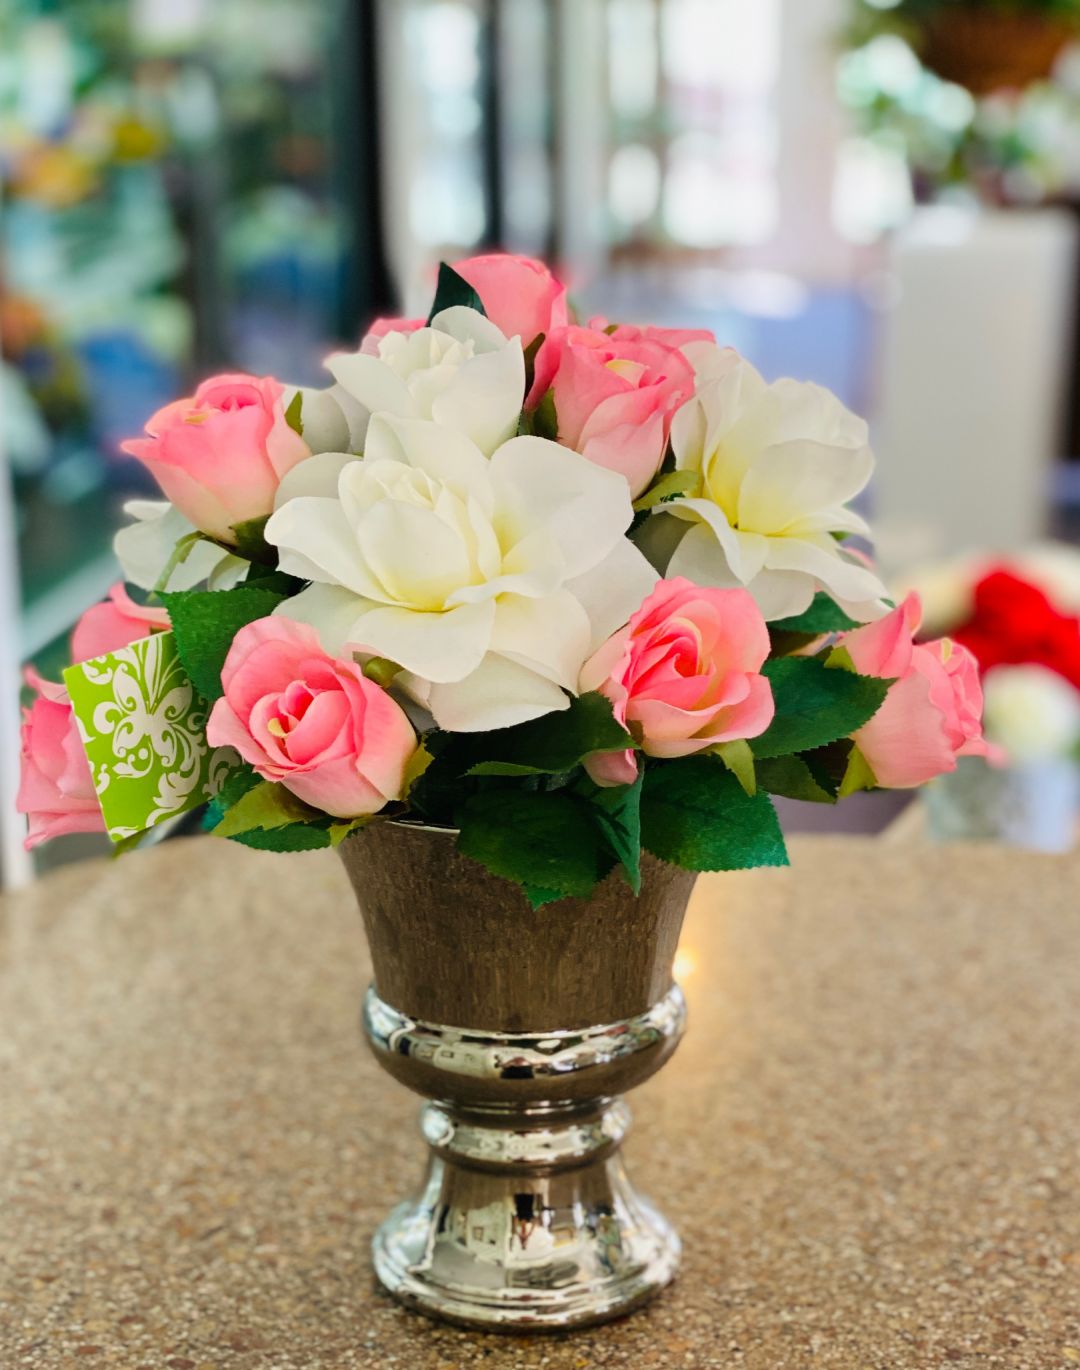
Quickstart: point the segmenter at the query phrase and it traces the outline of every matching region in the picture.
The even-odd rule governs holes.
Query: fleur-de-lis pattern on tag
[[[171,633],[155,633],[115,652],[69,667],[64,675],[110,837],[120,841],[212,798],[236,758],[228,749],[211,750],[204,736],[208,707],[182,668]]]

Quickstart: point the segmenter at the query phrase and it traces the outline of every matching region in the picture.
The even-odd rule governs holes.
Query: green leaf
[[[633,503],[633,511],[640,512],[677,497],[696,497],[700,492],[702,480],[700,473],[686,470],[676,470],[662,476]]]
[[[518,436],[536,436],[557,441],[558,425],[553,393],[550,389],[541,398],[539,402],[534,408],[524,411],[519,422]]]
[[[559,428],[553,391],[549,389],[541,399],[534,412],[534,431],[536,435],[553,441],[557,440]]]
[[[233,804],[227,808],[221,821],[213,830],[216,836],[228,837],[258,829],[266,831],[287,826],[298,822],[302,823],[321,815],[293,795],[283,785],[261,780],[257,785],[247,791]]]
[[[262,781],[250,765],[245,763],[228,772],[214,798],[223,809],[232,807],[247,793]]]
[[[430,326],[434,317],[445,309],[457,306],[464,306],[486,315],[480,296],[470,284],[445,262],[440,262],[436,292],[426,323]]]
[[[558,901],[564,897],[557,891],[527,885],[524,889],[525,896],[531,907],[535,911],[547,905]]]
[[[326,829],[330,842],[330,847],[337,848],[348,837],[368,825],[372,821],[373,815],[368,815],[350,820],[346,820],[336,823],[331,823]]]
[[[386,658],[376,656],[369,659],[362,667],[362,672],[366,678],[370,679],[385,689],[389,687],[402,669],[400,665]]]
[[[250,561],[266,564],[273,564],[276,560],[276,548],[266,542],[265,530],[269,515],[245,521],[230,526],[236,540],[235,549],[238,555]]]
[[[434,761],[434,757],[422,740],[405,767],[402,792],[402,797],[407,799],[413,787],[423,776]]]
[[[848,765],[839,789],[839,797],[844,797],[861,790],[870,790],[876,788],[878,784],[876,777],[859,748],[855,746],[851,751],[848,761]]]
[[[243,587],[252,587],[272,592],[282,598],[288,598],[298,593],[306,584],[301,580],[264,563],[252,562],[243,583]],[[227,593],[227,591],[215,591],[215,593]]]
[[[579,792],[592,805],[594,818],[613,853],[618,859],[635,894],[640,893],[641,883],[640,861],[641,847],[640,805],[644,771],[639,767],[638,775],[633,784],[609,787],[598,786],[589,781],[582,785]]]
[[[254,849],[278,852],[298,852],[330,847],[331,839],[328,829],[307,823],[296,823],[270,830],[254,830],[234,835],[229,839]]]
[[[764,792],[749,797],[734,776],[714,757],[691,757],[652,765],[645,776],[641,802],[642,839],[644,847],[658,857],[687,869],[716,871],[789,864],[784,842],[772,803]]]
[[[503,777],[507,778],[544,775],[548,773],[545,768],[531,765],[510,762],[490,761],[478,763],[468,769],[466,774],[471,777]]]
[[[270,614],[285,596],[265,580],[255,585],[242,585],[227,591],[199,591],[163,592],[160,597],[169,614],[181,663],[198,691],[209,703],[222,696],[221,671],[226,657],[237,632],[248,623]]]
[[[804,752],[801,756],[816,783],[835,800],[838,796],[840,786],[847,769],[853,744],[850,740],[845,738],[822,747]]]
[[[806,657],[785,657],[766,661],[762,671],[771,682],[776,708],[774,719],[765,733],[749,743],[757,759],[781,756],[822,746],[848,736],[868,721],[881,705],[892,682],[831,669],[818,659]]]
[[[734,740],[729,742],[716,745],[712,750],[739,782],[746,794],[752,796],[756,793],[757,785],[754,758],[750,745],[746,740]]]
[[[566,792],[548,793],[514,790],[490,790],[470,797],[462,808],[458,848],[493,873],[541,894],[546,903],[548,895],[587,897],[614,864],[607,853],[587,802]]]
[[[633,737],[614,719],[610,700],[595,691],[573,698],[567,710],[551,713],[531,722],[482,734],[458,734],[440,755],[451,763],[463,762],[462,771],[473,776],[545,774],[568,772],[590,753],[626,750],[634,746]]]
[[[836,804],[836,796],[818,782],[805,760],[795,755],[763,759],[757,763],[757,777],[761,788],[771,794],[808,802]]]
[[[527,396],[531,391],[535,376],[535,363],[537,355],[545,339],[545,335],[541,333],[536,336],[524,350],[525,376],[525,388],[524,392]]]
[[[813,636],[856,628],[859,624],[849,616],[825,593],[819,591],[808,609],[801,614],[772,622],[768,625],[771,631],[802,634]]]
[[[302,411],[303,393],[298,389],[284,412],[284,416],[287,423],[297,434],[302,436],[303,432]]]

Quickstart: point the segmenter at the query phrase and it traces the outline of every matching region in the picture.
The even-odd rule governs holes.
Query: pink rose
[[[66,689],[27,670],[26,681],[39,695],[24,712],[21,733],[21,777],[15,808],[28,817],[27,850],[60,835],[78,832],[105,832],[105,825],[92,780],[92,776]]]
[[[982,734],[982,695],[977,664],[970,651],[946,638],[923,644],[912,641],[921,620],[921,603],[914,592],[884,618],[847,633],[840,640],[859,674],[896,679],[879,711],[852,736],[879,785],[889,788],[911,788],[956,768],[957,756],[991,754]]]
[[[380,339],[392,332],[412,333],[425,326],[425,320],[421,318],[405,318],[381,317],[373,322],[362,340],[360,351],[366,355],[378,356]]]
[[[507,337],[519,336],[525,349],[541,334],[546,335],[566,325],[568,318],[566,289],[543,263],[535,259],[509,254],[492,254],[472,257],[453,264],[453,269],[477,291],[487,316]]]
[[[608,332],[615,341],[649,341],[659,343],[671,348],[680,349],[688,344],[700,342],[716,343],[715,333],[707,329],[682,329],[650,325],[642,326],[622,324],[612,327],[604,316],[596,316],[588,321],[591,329]]]
[[[291,468],[311,455],[309,447],[285,420],[282,385],[272,378],[257,378],[244,375],[223,375],[204,381],[192,397],[179,400],[158,411],[145,426],[149,436],[121,443],[122,450],[142,461],[170,501],[200,530],[226,543],[234,543],[233,525],[271,513],[278,484]]]
[[[763,616],[747,590],[699,587],[683,577],[660,582],[625,627],[604,644],[582,669],[581,690],[597,690],[612,701],[615,718],[627,728],[646,755],[665,758],[685,756],[721,743],[758,736],[769,726],[775,712],[770,683],[760,672],[771,645]],[[596,754],[585,761],[589,775],[599,785],[628,784],[637,777],[637,763],[633,750],[618,754]]]
[[[110,589],[108,600],[90,608],[79,619],[71,637],[71,654],[74,662],[81,662],[112,652],[156,631],[168,629],[171,623],[165,608],[137,604],[129,596],[123,583],[118,583]]]
[[[375,813],[402,794],[405,768],[417,745],[414,731],[402,709],[351,660],[333,658],[322,650],[315,629],[280,617],[267,617],[244,626],[236,635],[221,672],[224,695],[213,706],[206,733],[212,746],[232,746],[267,780],[279,782],[306,803],[334,816],[348,818]]]
[[[555,330],[544,342],[536,357],[534,382],[526,407],[536,406],[547,391],[552,390],[557,421],[557,439],[595,463],[624,474],[635,498],[649,485],[663,461],[674,412],[694,394],[695,377],[691,365],[678,349],[654,340],[623,340],[595,329],[573,326]]]

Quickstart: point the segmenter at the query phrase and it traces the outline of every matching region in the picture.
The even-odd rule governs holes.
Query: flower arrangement
[[[1006,762],[1016,765],[1080,755],[1080,553],[1066,545],[1051,544],[1008,558],[970,557],[932,569],[915,579],[936,628],[948,629],[977,661],[984,691],[986,734]]]
[[[94,658],[169,631],[185,675],[203,702],[203,741],[226,759],[195,798],[209,799],[208,828],[247,845],[279,851],[334,846],[366,823],[389,818],[454,829],[462,852],[524,889],[533,906],[591,892],[616,866],[636,890],[642,849],[688,870],[719,870],[787,862],[771,795],[830,803],[860,787],[918,785],[984,748],[977,664],[963,644],[917,641],[918,599],[893,607],[858,540],[870,531],[852,505],[873,472],[866,425],[823,388],[787,379],[768,384],[748,362],[704,332],[573,321],[564,287],[541,262],[497,254],[443,266],[428,318],[377,321],[356,351],[330,357],[331,386],[314,391],[243,375],[217,376],[155,415],[125,448],[155,476],[167,500],[135,503],[115,545],[128,583],[146,593],[142,604],[122,585],[81,620],[72,643],[76,659]],[[38,696],[24,716],[22,810],[30,815],[29,845],[62,833],[102,828],[101,778],[82,750],[88,734],[62,687],[33,678]],[[141,736],[170,738],[144,721]]]

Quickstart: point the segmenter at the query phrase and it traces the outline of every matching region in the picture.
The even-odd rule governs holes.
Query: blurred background
[[[766,373],[822,382],[871,421],[881,470],[872,498],[882,563],[899,584],[915,580],[950,605],[974,577],[941,572],[965,556],[1023,555],[1054,537],[1047,591],[1067,606],[1080,579],[1070,548],[1080,528],[1080,294],[1077,271],[1080,170],[1080,0],[357,0],[3,0],[0,36],[0,668],[30,658],[55,678],[74,618],[117,578],[110,547],[123,499],[147,489],[146,473],[117,449],[157,407],[225,367],[320,384],[322,358],[377,314],[425,312],[437,262],[497,247],[549,258],[569,278],[579,313],[712,328]],[[9,718],[0,745],[10,786],[17,741]]]

